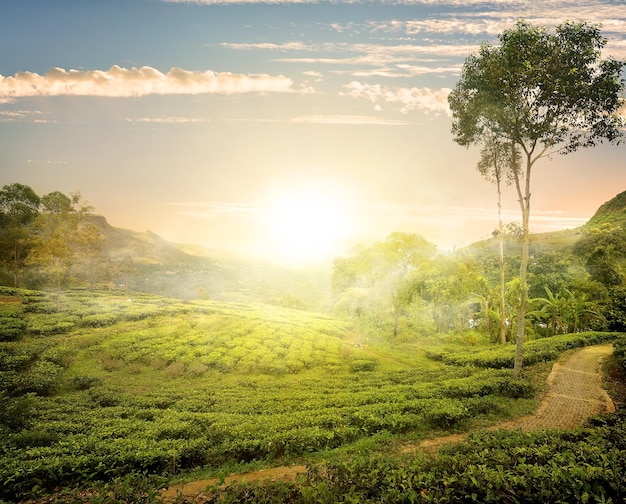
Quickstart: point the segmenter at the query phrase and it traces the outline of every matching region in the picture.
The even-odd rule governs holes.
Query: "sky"
[[[40,196],[52,191],[77,192],[114,226],[140,231],[150,230],[171,241],[307,264],[347,254],[356,243],[369,244],[395,231],[418,233],[445,251],[488,237],[497,226],[496,190],[475,171],[479,151],[454,144],[446,95],[459,79],[464,60],[484,42],[497,44],[497,35],[520,19],[550,27],[569,20],[601,24],[608,42],[602,54],[626,61],[626,2],[605,0],[578,1],[376,0],[362,2],[347,0],[196,0],[21,0],[0,2],[0,186],[16,182],[31,186]],[[538,161],[532,177],[531,232],[578,227],[589,219],[600,205],[626,189],[626,145],[598,147]],[[521,222],[514,191],[508,187],[504,197],[504,222]]]

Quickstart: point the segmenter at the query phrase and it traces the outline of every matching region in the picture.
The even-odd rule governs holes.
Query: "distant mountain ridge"
[[[94,215],[90,217],[93,223],[97,225],[104,237],[103,252],[110,258],[118,260],[129,256],[136,264],[177,267],[196,267],[207,264],[207,261],[224,261],[233,263],[242,262],[248,263],[252,260],[239,257],[226,250],[210,250],[196,245],[172,243],[150,231],[138,232],[111,226],[104,216]],[[558,248],[571,246],[580,236],[581,231],[607,223],[618,225],[626,229],[626,191],[620,193],[610,200],[601,205],[589,221],[579,228],[561,230],[535,234],[536,241]],[[478,240],[467,247],[473,249],[489,248],[496,239],[491,238],[486,240]]]
[[[279,299],[292,296],[304,299],[310,307],[323,298],[330,282],[332,264],[313,272],[297,271],[252,258],[246,258],[225,250],[211,250],[195,245],[172,243],[150,231],[138,232],[111,226],[104,216],[94,215],[89,218],[98,226],[104,238],[103,254],[116,264],[129,260],[133,264],[129,278],[133,289],[185,298],[196,296],[199,291],[214,299],[224,299],[241,301]],[[543,253],[548,251],[571,250],[585,229],[608,223],[621,226],[626,229],[626,190],[600,206],[591,219],[581,227],[536,234],[532,236],[533,253]],[[499,244],[497,237],[477,241],[458,251],[473,254],[492,256],[498,254]],[[515,240],[507,240],[507,251],[518,253],[519,243]]]
[[[203,297],[219,300],[248,302],[257,301],[284,306],[294,306],[319,307],[329,289],[330,281],[330,266],[313,268],[300,271],[252,258],[243,257],[226,250],[204,248],[200,246],[170,242],[150,231],[138,232],[111,226],[103,215],[90,215],[89,220],[97,226],[103,236],[102,255],[112,263],[120,265],[120,270],[128,271],[125,275],[118,272],[115,281],[119,287],[128,282],[129,289],[185,299]]]
[[[168,241],[150,231],[138,232],[111,226],[103,215],[92,215],[89,220],[97,226],[104,238],[103,247],[103,254],[114,260],[120,260],[126,257],[131,258],[136,264],[181,266],[186,265],[196,264],[201,256],[197,254],[187,253],[192,248],[186,248]]]

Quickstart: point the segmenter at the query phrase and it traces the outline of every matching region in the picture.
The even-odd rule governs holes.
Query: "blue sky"
[[[15,182],[27,183],[41,195],[54,190],[78,192],[114,225],[141,231],[148,229],[174,241],[280,257],[310,260],[345,252],[353,243],[383,239],[391,231],[416,232],[447,249],[486,237],[496,226],[495,189],[476,173],[477,151],[460,148],[452,140],[446,96],[459,78],[462,61],[483,42],[496,42],[497,35],[521,18],[547,26],[573,19],[601,23],[608,42],[605,53],[626,61],[626,4],[621,1],[548,1],[403,0],[379,2],[306,1],[238,2],[135,0],[22,0],[0,4],[0,185]],[[537,231],[574,227],[588,219],[600,204],[626,189],[625,149],[624,145],[603,147],[539,162],[535,171],[531,228]],[[520,221],[512,190],[505,197],[505,221]]]

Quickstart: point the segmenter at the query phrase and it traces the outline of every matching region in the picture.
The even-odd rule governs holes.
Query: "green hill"
[[[577,228],[531,234],[531,245],[533,254],[540,254],[547,251],[558,251],[571,249],[580,238],[581,233],[586,229],[596,227],[607,223],[619,226],[626,229],[626,190],[600,206],[588,222]],[[473,254],[499,254],[499,242],[497,236],[470,244],[464,250]],[[507,252],[515,252],[519,247],[514,240],[509,239],[506,243]]]
[[[598,209],[591,219],[585,224],[586,228],[596,227],[608,223],[615,225],[618,225],[623,228],[626,228],[626,191],[624,191],[602,205]]]

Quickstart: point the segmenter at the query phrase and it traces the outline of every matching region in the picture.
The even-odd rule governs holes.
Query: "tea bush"
[[[14,298],[6,298],[0,300],[0,341],[13,341],[19,339],[23,334],[26,324],[22,317],[23,310],[22,309],[21,302],[13,302]]]

